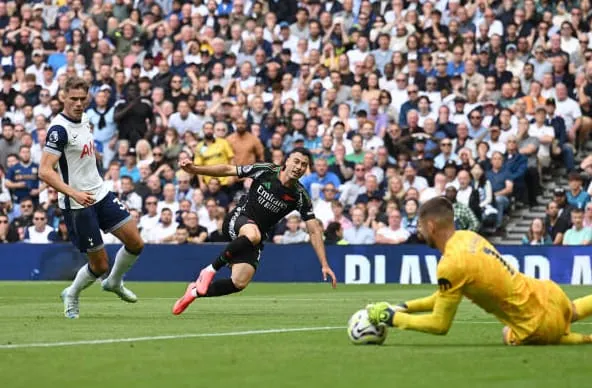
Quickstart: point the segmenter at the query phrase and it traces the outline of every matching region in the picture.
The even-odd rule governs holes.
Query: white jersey
[[[44,151],[60,156],[58,170],[64,182],[76,190],[93,193],[96,204],[110,192],[99,173],[95,154],[94,139],[90,129],[89,121],[87,116],[84,112],[79,123],[68,118],[61,112],[51,121],[46,140]],[[59,206],[63,209],[80,209],[84,207],[71,198],[59,193]]]

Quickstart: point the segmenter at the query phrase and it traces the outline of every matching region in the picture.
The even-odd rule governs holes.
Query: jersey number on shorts
[[[511,275],[515,275],[515,269],[505,261],[503,257],[497,252],[488,248],[483,248],[483,252],[488,255],[490,255],[494,257],[509,271]]]
[[[114,198],[113,201],[116,205],[118,205],[121,210],[126,210],[126,208],[124,204],[117,198]]]

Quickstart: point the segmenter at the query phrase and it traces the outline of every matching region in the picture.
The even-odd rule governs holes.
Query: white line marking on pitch
[[[199,333],[189,334],[167,335],[109,339],[93,340],[68,341],[64,342],[31,343],[15,344],[6,344],[0,345],[0,349],[39,348],[65,347],[85,345],[94,345],[120,343],[168,340],[175,339],[238,336],[301,332],[308,332],[338,330],[342,330],[346,328],[342,326],[326,326],[322,327],[288,328],[256,330],[215,333]],[[502,326],[500,322],[492,321],[456,321],[457,324],[494,324]],[[591,325],[592,323],[588,322],[579,322],[578,325]]]
[[[281,333],[302,332],[325,331],[330,330],[345,329],[345,327],[329,326],[323,327],[293,328],[258,330],[216,333],[202,333],[190,334],[168,335],[125,338],[94,340],[88,340],[61,342],[35,343],[15,344],[10,344],[0,345],[0,349],[33,348],[65,347],[70,346],[107,344],[132,342],[151,341],[192,338],[211,337],[242,336]]]

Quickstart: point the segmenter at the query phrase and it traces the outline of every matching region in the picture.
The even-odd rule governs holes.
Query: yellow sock
[[[567,345],[590,344],[592,344],[592,336],[579,333],[570,333],[570,334],[563,336],[560,340],[560,344]]]
[[[574,300],[573,303],[574,303],[578,320],[581,320],[586,318],[592,314],[592,295],[584,297]]]

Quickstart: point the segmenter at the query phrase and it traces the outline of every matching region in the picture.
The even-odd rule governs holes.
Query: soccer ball
[[[384,342],[387,336],[387,329],[383,326],[376,326],[370,323],[367,311],[362,309],[353,314],[349,321],[347,330],[349,339],[352,343],[357,345],[364,344],[374,344],[379,345]]]

